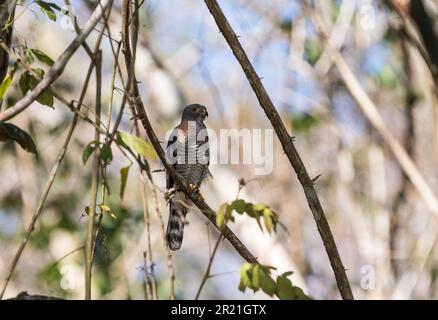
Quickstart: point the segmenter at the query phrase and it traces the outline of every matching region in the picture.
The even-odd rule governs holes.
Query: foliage
[[[286,272],[279,276],[275,282],[272,278],[272,271],[276,268],[269,266],[263,265],[256,263],[245,263],[240,270],[240,279],[239,290],[243,292],[248,288],[256,292],[261,289],[265,293],[270,296],[276,295],[280,300],[307,300],[311,298],[304,294],[303,290],[297,286],[293,286],[291,282],[288,278],[288,276],[292,275],[292,272]]]
[[[303,113],[293,116],[292,123],[293,130],[297,132],[301,132],[305,133],[312,129],[320,123],[320,122],[319,118],[309,113]]]
[[[37,155],[37,149],[32,137],[25,131],[14,125],[10,123],[0,123],[0,141],[6,141],[11,140],[16,142],[25,150],[36,155]]]
[[[131,166],[127,166],[120,169],[120,177],[121,175],[120,182],[121,180],[120,187],[120,198],[123,199],[124,194],[126,187],[129,171],[129,170]]]
[[[52,2],[50,2],[39,0],[35,0],[35,3],[39,6],[41,11],[52,21],[56,21],[56,11],[60,12],[64,14],[68,14],[68,11],[66,11],[62,9],[56,4]]]
[[[89,143],[88,143],[83,152],[82,157],[82,161],[84,165],[86,164],[88,160],[92,153],[96,150],[97,146],[99,146],[100,152],[100,156],[102,163],[103,166],[106,166],[112,161],[113,157],[112,150],[108,143],[98,142],[94,140]]]
[[[240,276],[239,290],[243,292],[248,288],[255,292],[261,290],[270,296],[276,295],[278,297],[285,300],[292,299],[310,299],[304,293],[302,289],[293,285],[288,278],[293,272],[287,272],[277,277],[277,281],[273,281],[271,271],[276,269],[274,267],[263,265],[256,263],[246,263],[241,267]],[[260,220],[263,219],[264,224],[264,228],[270,234],[276,231],[276,227],[278,223],[278,217],[276,213],[265,204],[253,204],[242,199],[237,199],[232,202],[222,204],[219,209],[216,216],[216,223],[219,228],[223,228],[229,220],[234,222],[233,212],[240,214],[246,214],[256,220],[261,230],[263,230]]]
[[[217,213],[216,219],[216,223],[219,228],[223,228],[225,224],[229,221],[234,222],[233,212],[240,214],[246,213],[249,217],[254,218],[263,232],[264,228],[263,230],[260,220],[263,219],[265,230],[270,234],[276,231],[278,221],[278,217],[276,213],[268,206],[263,204],[254,204],[241,199],[237,199],[230,203],[226,203],[222,204]]]
[[[127,149],[131,149],[144,157],[148,159],[156,159],[156,154],[152,146],[144,140],[138,137],[127,132],[121,131],[117,132],[116,142],[121,146]]]

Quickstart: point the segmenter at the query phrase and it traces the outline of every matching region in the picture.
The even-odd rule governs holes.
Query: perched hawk
[[[194,190],[198,189],[203,181],[211,175],[209,171],[209,146],[207,130],[204,121],[208,114],[206,107],[199,104],[192,104],[185,107],[183,111],[181,122],[173,131],[167,143],[166,153],[168,161],[173,165],[176,170]],[[170,250],[176,250],[180,249],[182,242],[184,225],[187,223],[185,219],[188,209],[188,201],[184,193],[178,190],[174,183],[172,177],[167,174],[167,190],[175,191],[170,199],[169,204],[170,209],[166,236]]]

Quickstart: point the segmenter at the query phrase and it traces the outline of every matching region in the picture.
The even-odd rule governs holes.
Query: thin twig
[[[145,287],[146,299],[148,300],[152,300],[152,292],[151,285],[149,277],[149,275],[147,267],[147,251],[144,251],[143,254],[143,265],[145,280]]]
[[[146,190],[146,183],[145,179],[141,175],[141,186],[142,190],[141,195],[143,207],[145,230],[147,234],[147,242],[146,246],[147,258],[149,260],[149,264],[151,269],[150,275],[151,281],[150,288],[151,286],[151,298],[154,300],[158,299],[157,288],[157,283],[154,268],[154,263],[152,247],[151,239],[150,220],[149,206],[148,205]]]
[[[213,261],[220,243],[223,239],[223,237],[224,236],[220,235],[217,240],[214,248],[209,261],[206,271],[203,277],[200,285],[198,289],[197,293],[195,297],[195,300],[198,300],[201,292],[208,278],[210,278],[210,272]]]
[[[91,282],[93,258],[95,233],[95,224],[97,195],[99,183],[100,165],[101,160],[100,157],[100,149],[95,147],[92,168],[92,176],[89,211],[88,216],[88,220],[85,256],[86,254],[85,283],[85,300],[91,300]],[[101,89],[102,85],[101,72],[101,51],[97,51],[98,54],[95,55],[96,85],[96,123],[100,123],[101,101]],[[94,140],[96,141],[100,141],[100,132],[96,129]]]

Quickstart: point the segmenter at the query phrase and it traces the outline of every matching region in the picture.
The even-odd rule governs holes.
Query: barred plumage
[[[209,162],[208,134],[202,131],[207,129],[203,121],[208,114],[205,106],[197,104],[192,104],[184,108],[181,122],[174,130],[168,141],[166,150],[169,160],[177,162],[171,162],[179,174],[190,184],[199,188],[203,180],[211,175],[208,168]],[[186,219],[189,203],[185,196],[181,191],[176,190],[169,202],[169,218],[166,232],[166,236],[170,250],[176,250],[180,249],[183,238],[184,225],[187,224]],[[167,189],[175,188],[173,179],[168,174],[167,179]]]

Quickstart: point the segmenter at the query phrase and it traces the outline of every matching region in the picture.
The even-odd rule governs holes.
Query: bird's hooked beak
[[[204,119],[207,117],[208,117],[208,113],[206,109],[201,109],[200,113],[203,120]]]

